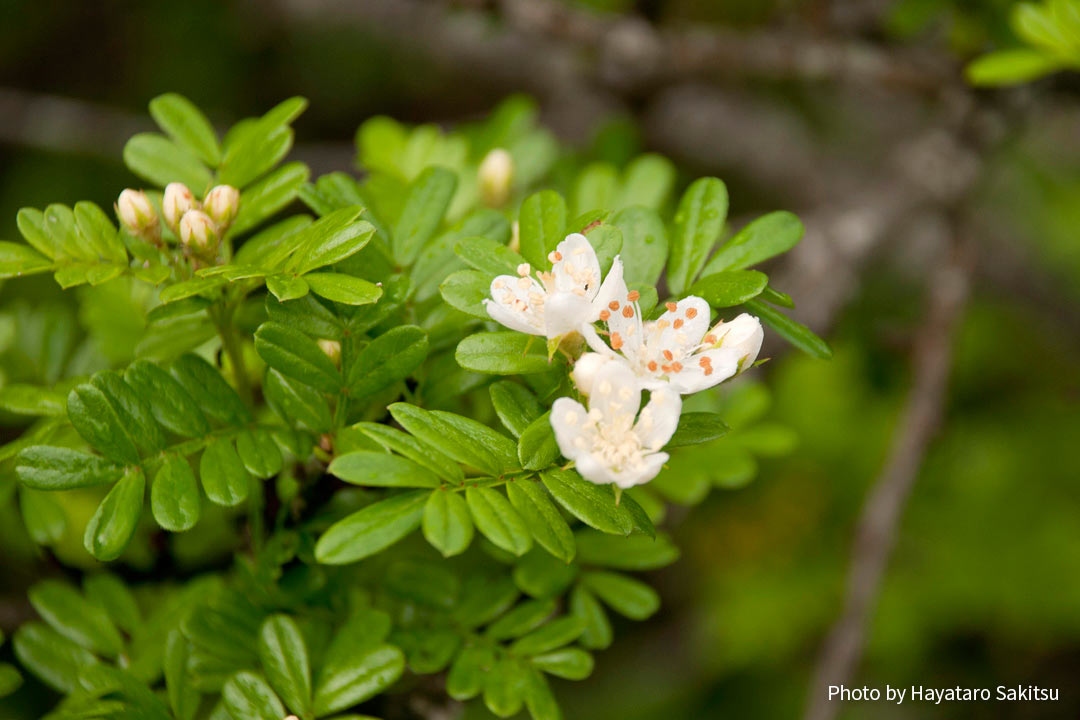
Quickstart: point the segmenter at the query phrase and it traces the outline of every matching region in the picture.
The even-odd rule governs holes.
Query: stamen
[[[661,370],[665,373],[667,373],[671,372],[672,367],[669,365],[667,365],[666,364],[661,366]]]
[[[694,318],[697,314],[697,308],[689,307],[685,313],[686,317],[690,319]]]
[[[617,331],[611,335],[611,345],[613,349],[618,350],[623,346],[623,340]]]
[[[679,372],[683,369],[683,365],[679,362],[675,361],[677,362],[672,363],[671,367],[674,372]]]
[[[530,280],[527,276],[523,276],[518,279],[517,284],[520,289],[527,289],[532,286]]]
[[[627,296],[627,300],[631,302],[636,302],[640,297],[639,291],[634,290],[629,292]]]
[[[682,318],[678,318],[676,319],[675,319],[672,326],[674,329],[678,329],[682,327],[683,323],[683,322]]]
[[[677,303],[673,302],[668,302],[664,304],[668,311],[673,312],[677,311]]]
[[[658,364],[654,361],[650,361],[647,366],[648,370],[651,372],[655,372],[658,368]]]
[[[717,339],[715,335],[710,333],[705,335],[703,339],[703,343],[709,345],[714,344]]]
[[[502,280],[496,280],[493,284],[493,288],[496,289],[503,289],[505,286],[505,282]]]
[[[529,263],[522,263],[517,266],[517,271],[518,275],[522,277],[526,277],[530,274],[531,270]]]
[[[629,305],[623,306],[622,314],[625,318],[629,318],[633,317],[634,313],[633,306]]]
[[[610,318],[611,314],[606,308],[599,313],[599,319],[606,322]]]
[[[554,257],[556,262],[560,261],[564,258],[563,257],[560,252],[556,251],[554,251]]]
[[[713,369],[710,365],[710,367],[705,368],[704,373],[705,376],[709,376],[713,373]]]
[[[662,353],[666,360],[670,361],[673,360],[673,355],[670,350],[665,349]]]
[[[608,304],[608,308],[613,311],[615,311],[619,309],[620,305],[621,304],[617,301],[613,300]]]

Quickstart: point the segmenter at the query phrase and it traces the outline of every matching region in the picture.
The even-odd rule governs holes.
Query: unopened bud
[[[741,373],[754,363],[760,350],[764,336],[760,321],[755,317],[746,313],[742,313],[729,322],[722,322],[716,325],[709,333],[712,347],[722,349],[734,355],[737,363],[737,372]]]
[[[164,192],[162,202],[162,213],[166,223],[174,232],[178,232],[179,223],[185,213],[193,209],[197,209],[198,205],[193,194],[184,183],[174,182],[167,185]]]
[[[497,148],[490,151],[481,162],[478,173],[479,189],[482,201],[490,207],[501,207],[508,199],[513,178],[513,159],[509,152],[501,148]]]
[[[332,360],[334,364],[340,368],[341,356],[341,344],[336,341],[328,339],[319,339],[317,343],[320,349]]]
[[[212,258],[216,252],[219,241],[218,231],[212,219],[204,212],[197,210],[190,210],[182,216],[179,225],[180,241],[194,254],[203,258]]]
[[[204,209],[219,227],[224,228],[228,226],[236,216],[239,205],[240,195],[237,189],[228,185],[218,185],[209,191],[204,200]]]
[[[115,206],[115,211],[120,221],[128,231],[135,235],[142,236],[157,228],[158,220],[157,212],[145,192],[131,189],[126,189],[121,192]]]
[[[511,238],[508,247],[515,252],[520,252],[520,237],[519,222],[514,220],[511,227]]]

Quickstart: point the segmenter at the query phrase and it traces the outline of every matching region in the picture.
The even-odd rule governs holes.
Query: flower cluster
[[[179,240],[187,253],[201,260],[210,261],[216,256],[222,235],[236,217],[239,204],[239,191],[230,185],[215,186],[207,193],[201,205],[186,185],[175,181],[166,186],[161,201],[161,218]],[[145,191],[126,189],[119,196],[115,207],[118,218],[125,228],[134,235],[160,245],[161,237],[158,213]]]
[[[579,473],[592,482],[626,488],[651,481],[669,458],[662,450],[675,432],[681,411],[681,395],[708,389],[742,372],[755,362],[764,336],[758,319],[745,313],[730,321],[710,326],[711,310],[706,301],[693,295],[667,304],[662,316],[647,322],[642,316],[638,291],[630,291],[624,281],[621,258],[616,257],[604,278],[595,251],[585,236],[575,233],[565,238],[549,256],[551,271],[534,273],[527,263],[518,267],[518,276],[505,275],[494,278],[485,307],[492,318],[512,330],[546,337],[552,344],[572,333],[581,333],[591,350],[576,360],[571,376],[577,390],[587,398],[588,408],[568,396],[555,401],[550,418],[561,453],[574,462]],[[640,408],[642,391],[651,393],[644,409]]]

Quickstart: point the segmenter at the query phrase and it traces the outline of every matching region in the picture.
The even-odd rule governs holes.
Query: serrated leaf
[[[113,659],[123,650],[123,639],[103,608],[87,601],[75,588],[57,580],[45,580],[31,587],[28,593],[30,603],[41,617],[59,633],[88,650]]]
[[[422,520],[422,531],[428,542],[446,557],[461,554],[471,543],[474,533],[474,526],[466,503],[460,494],[442,489],[432,491],[425,504]]]
[[[122,476],[124,471],[124,467],[101,457],[67,448],[46,446],[31,446],[22,450],[17,457],[15,470],[18,481],[28,487],[43,490],[59,490],[70,489],[114,482]]]
[[[266,322],[261,325],[255,334],[255,349],[268,365],[285,375],[327,393],[338,393],[344,385],[340,373],[334,363],[322,350],[316,342],[301,332],[273,322]]]
[[[548,359],[545,343],[533,336],[511,331],[478,333],[465,338],[459,343],[455,352],[455,359],[462,368],[476,372],[505,375],[538,373],[550,370],[552,366]]]
[[[200,459],[200,477],[206,495],[213,503],[228,507],[236,506],[247,498],[249,490],[249,476],[231,441],[226,438],[214,438],[207,446]]]
[[[163,461],[154,478],[151,490],[151,509],[156,522],[164,529],[174,532],[182,532],[190,529],[197,523],[201,513],[201,501],[195,476],[188,461],[183,457],[168,455]]]
[[[335,457],[326,471],[344,481],[363,486],[390,487],[423,487],[432,488],[439,487],[441,481],[434,473],[407,459],[381,452],[359,450]]]
[[[583,479],[574,471],[554,469],[541,473],[543,483],[562,507],[586,524],[607,533],[629,535],[634,526],[633,520],[625,510],[616,505],[614,496],[609,487],[598,486]]]
[[[326,564],[342,564],[351,563],[378,552],[400,540],[419,526],[423,510],[423,505],[429,494],[425,491],[409,491],[377,502],[350,515],[331,526],[319,539],[315,548],[316,560]]]
[[[86,527],[84,535],[84,546],[91,555],[100,561],[109,561],[117,559],[126,547],[136,528],[142,510],[145,485],[145,480],[141,467],[128,470],[104,498]]]
[[[437,229],[449,205],[457,186],[457,176],[445,168],[432,166],[425,169],[410,186],[404,200],[404,205],[393,231],[393,257],[399,265],[411,265]]]
[[[672,293],[681,294],[690,286],[703,266],[723,227],[727,215],[728,199],[726,187],[717,178],[701,178],[690,185],[682,197],[675,215],[667,273],[668,285]]]
[[[181,182],[188,186],[197,196],[209,189],[213,179],[211,173],[195,155],[164,136],[153,133],[141,133],[133,136],[124,147],[123,154],[124,163],[135,174],[160,187],[164,187],[171,182]]]
[[[545,549],[554,556],[568,563],[572,561],[576,552],[576,548],[573,534],[546,491],[535,480],[523,479],[507,484],[507,492],[510,501],[520,514],[533,538]]]
[[[422,364],[428,353],[429,345],[427,334],[423,329],[410,325],[402,325],[389,330],[376,338],[359,353],[349,369],[348,382],[350,393],[354,398],[368,397],[408,377]]]
[[[532,547],[532,538],[524,521],[502,493],[492,488],[478,487],[471,487],[466,490],[466,500],[477,529],[495,545],[516,555],[521,556]]]

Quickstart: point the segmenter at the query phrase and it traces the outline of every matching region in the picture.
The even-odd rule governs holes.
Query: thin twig
[[[862,654],[867,630],[894,543],[901,515],[930,443],[942,419],[952,352],[953,337],[969,293],[971,263],[969,242],[964,231],[959,229],[960,236],[948,259],[931,275],[926,319],[914,350],[914,380],[886,463],[871,491],[858,522],[846,592],[843,614],[833,627],[822,651],[812,685],[806,720],[831,720],[839,712],[841,702],[828,700],[828,688],[850,682]]]

